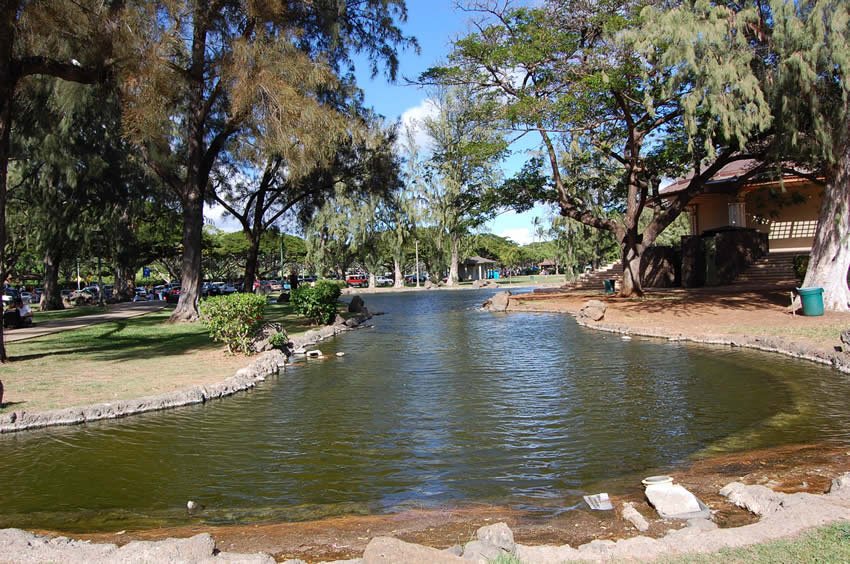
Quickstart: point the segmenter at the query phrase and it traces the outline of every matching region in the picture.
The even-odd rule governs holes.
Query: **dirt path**
[[[135,317],[163,309],[166,305],[161,301],[151,301],[147,302],[126,302],[112,305],[103,313],[50,321],[39,322],[29,327],[17,329],[8,329],[4,331],[4,341],[8,343],[39,337],[64,331],[82,328],[90,325]]]

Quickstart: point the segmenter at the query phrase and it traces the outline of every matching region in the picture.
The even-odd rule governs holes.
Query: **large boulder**
[[[495,524],[479,528],[476,535],[478,540],[484,542],[488,543],[500,549],[513,553],[516,548],[513,533],[506,523],[500,522]]]
[[[257,329],[252,337],[251,350],[258,353],[283,348],[288,342],[288,337],[280,323],[267,322]]]
[[[365,308],[365,303],[363,299],[359,295],[355,295],[349,304],[348,309],[349,313],[356,313],[358,314],[363,312]]]
[[[607,309],[607,305],[603,302],[599,300],[588,300],[578,312],[577,317],[583,320],[599,321],[603,318]]]
[[[511,291],[504,291],[496,294],[486,301],[484,303],[482,307],[487,310],[493,312],[503,312],[507,311],[511,294]]]

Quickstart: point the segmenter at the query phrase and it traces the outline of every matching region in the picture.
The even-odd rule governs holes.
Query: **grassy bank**
[[[97,324],[86,327],[8,344],[8,352],[12,360],[0,369],[5,388],[4,403],[0,408],[0,413],[19,410],[34,411],[71,407],[158,394],[221,381],[248,363],[245,357],[227,355],[220,344],[211,342],[202,323],[174,324],[168,323],[169,309],[134,318]],[[266,313],[266,319],[281,323],[290,335],[310,329],[310,322],[296,315],[289,304],[269,304]],[[89,315],[87,308],[80,312]]]
[[[712,564],[718,562],[733,564],[770,564],[780,562],[813,563],[827,563],[850,562],[850,522],[839,522],[809,532],[795,538],[733,549],[725,549],[713,554],[698,555],[658,560],[666,564]]]

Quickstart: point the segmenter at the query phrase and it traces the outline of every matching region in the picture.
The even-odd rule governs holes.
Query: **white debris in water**
[[[306,353],[307,357],[310,358],[321,358],[323,355],[321,351],[317,349],[313,350],[311,350]]]
[[[345,352],[340,352],[342,351],[336,353],[337,358],[338,357],[342,357],[345,356]]]
[[[628,341],[632,340],[632,337],[628,335],[622,335],[621,339],[624,341]]]

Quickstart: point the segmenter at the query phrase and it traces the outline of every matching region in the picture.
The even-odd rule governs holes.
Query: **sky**
[[[456,0],[407,0],[408,18],[401,26],[405,34],[416,37],[420,46],[420,54],[410,50],[399,52],[399,72],[397,81],[391,84],[383,74],[371,79],[369,67],[362,58],[355,59],[357,83],[364,92],[366,106],[372,107],[391,122],[401,119],[404,124],[421,118],[428,113],[427,93],[418,87],[406,84],[405,78],[414,79],[421,73],[445,60],[451,48],[452,41],[466,35],[471,29],[468,24],[468,14],[455,9]],[[523,214],[508,212],[502,214],[484,226],[482,230],[508,237],[520,244],[531,243],[534,237],[532,225],[533,218],[544,214],[545,210],[539,207]],[[522,148],[517,148],[514,154],[503,165],[506,177],[519,170],[526,158]],[[222,210],[211,209],[207,214],[220,227],[227,230],[236,230],[238,225],[221,217]]]

